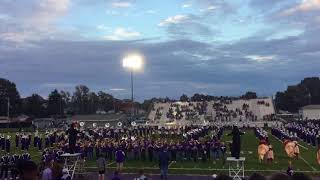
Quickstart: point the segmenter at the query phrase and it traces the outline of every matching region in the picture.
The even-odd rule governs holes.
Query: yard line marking
[[[169,170],[197,170],[214,171],[229,171],[229,169],[225,169],[211,168],[169,168]],[[283,169],[277,170],[273,170],[259,169],[261,170],[255,169],[249,169],[247,170],[245,169],[246,172],[277,172],[281,171],[285,172],[287,170]],[[320,171],[319,170],[311,171],[298,171],[298,170],[294,172],[296,172],[311,173],[309,172],[316,173],[314,172],[320,173]],[[145,169],[154,170],[159,170],[159,168],[147,167],[143,168]],[[125,167],[122,169],[137,169],[137,167]],[[88,169],[95,169],[98,167],[88,166],[90,167],[85,167]],[[115,167],[109,167],[112,168],[117,168]]]
[[[115,164],[115,162],[112,162],[108,164],[106,165],[109,166]]]
[[[312,165],[301,156],[299,156],[299,159],[303,160],[313,171],[312,172],[316,171],[316,167],[315,169],[313,166],[310,166]],[[281,142],[283,142],[281,140],[276,137],[277,136],[272,135],[274,138]]]
[[[298,146],[299,146],[306,150],[310,150],[308,148],[302,145],[301,146],[298,142]]]
[[[301,156],[298,157],[303,160],[309,167],[312,167],[310,168],[314,171],[316,171],[316,168],[315,168]]]

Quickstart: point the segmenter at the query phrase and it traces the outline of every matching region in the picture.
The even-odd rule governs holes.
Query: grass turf
[[[259,172],[263,174],[268,174],[276,172],[285,172],[288,166],[288,161],[290,160],[295,171],[302,171],[311,174],[316,174],[320,172],[320,167],[316,161],[316,148],[309,145],[303,142],[299,143],[306,148],[300,148],[300,159],[289,159],[284,151],[283,144],[269,133],[269,140],[273,147],[275,156],[274,164],[267,164],[264,162],[260,163],[258,160],[257,153],[258,140],[255,136],[253,130],[247,130],[247,133],[241,137],[241,156],[246,158],[245,165],[246,175],[255,172]],[[223,166],[221,160],[216,162],[208,161],[204,162],[199,159],[197,162],[189,161],[170,163],[169,170],[171,174],[210,174],[222,172],[225,172],[229,169],[227,164]],[[144,169],[146,173],[158,173],[158,162],[140,161],[130,161],[126,161],[124,165],[125,172],[138,172],[139,169]],[[41,156],[41,152],[31,146],[29,152],[33,160],[40,163]],[[11,154],[16,153],[20,154],[23,153],[20,149],[15,148],[14,139],[15,132],[8,133],[12,136],[11,147]],[[85,166],[88,171],[95,171],[96,163],[95,159],[90,161],[86,161]],[[225,131],[222,141],[231,141],[231,137],[225,135],[229,132]],[[108,163],[109,165],[109,169],[114,169],[116,165],[113,161]],[[228,150],[228,156],[230,156],[230,152]],[[2,150],[1,155],[5,154]]]

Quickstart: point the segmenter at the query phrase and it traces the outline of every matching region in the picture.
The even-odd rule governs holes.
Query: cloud
[[[275,56],[268,56],[254,55],[250,55],[245,57],[251,61],[260,62],[269,62],[275,59]]]
[[[96,29],[99,30],[103,31],[107,31],[111,30],[111,28],[103,24],[101,24],[97,26]]]
[[[193,38],[203,38],[203,37],[207,38],[207,37],[218,33],[218,32],[211,29],[210,26],[202,22],[202,18],[201,17],[190,14],[191,15],[177,15],[169,17],[158,24],[158,26],[163,27],[165,28],[169,35],[173,38],[186,38],[188,37],[192,39]]]
[[[117,8],[127,8],[132,6],[132,3],[130,2],[123,1],[119,1],[117,2],[113,2],[111,3],[112,7]]]
[[[76,86],[78,84],[72,83],[45,83],[41,85],[41,87],[46,88],[55,88],[59,89],[63,88],[61,89],[66,88],[72,88]]]
[[[125,40],[136,39],[140,37],[141,37],[141,33],[139,32],[134,31],[125,29],[126,28],[118,27],[120,28],[116,28],[111,35],[107,35],[103,37],[103,39],[110,40],[118,41],[119,40]]]
[[[200,9],[200,12],[212,12],[218,9],[220,7],[212,5],[204,9]]]
[[[192,6],[192,4],[184,4],[180,7],[184,8],[188,8]]]
[[[42,88],[41,93],[45,94],[55,88],[54,86],[66,86],[62,83],[74,82],[87,85],[92,91],[104,89],[123,89],[118,87],[129,87],[130,81],[128,74],[121,66],[121,59],[125,51],[136,50],[144,54],[146,61],[146,68],[135,75],[135,85],[137,100],[157,96],[179,97],[183,93],[192,94],[200,91],[215,95],[238,95],[249,89],[255,90],[261,94],[270,95],[280,88],[285,87],[284,82],[300,81],[304,77],[318,74],[320,64],[316,52],[320,52],[320,44],[319,37],[311,36],[320,31],[314,31],[302,34],[296,37],[290,37],[274,40],[267,40],[257,37],[246,38],[236,42],[223,44],[215,43],[208,43],[187,39],[157,42],[153,41],[69,41],[53,40],[36,42],[37,48],[28,48],[28,50],[16,50],[11,53],[7,53],[0,47],[0,73],[1,77],[7,78],[16,83],[20,92],[29,95],[38,91],[42,84],[49,83],[48,88]],[[268,56],[274,56],[277,60],[271,60],[257,65],[245,57],[249,55],[253,59],[264,59]],[[125,98],[130,96],[122,92],[118,97]]]
[[[169,17],[166,19],[161,21],[158,25],[159,26],[166,26],[172,24],[178,24],[186,21],[190,18],[189,17],[188,15],[176,15],[174,16]]]
[[[303,0],[301,3],[296,6],[293,7],[285,10],[282,13],[282,15],[286,15],[285,16],[294,14],[295,13],[301,12],[305,12],[317,10],[320,10],[320,0]]]
[[[110,91],[125,91],[127,89],[117,88],[111,88]]]
[[[70,0],[58,0],[60,1],[52,0],[30,0],[26,1],[0,1],[0,11],[4,14],[6,18],[0,18],[0,40],[4,41],[8,44],[12,44],[12,48],[18,48],[31,45],[33,41],[38,41],[43,39],[62,38],[70,36],[75,36],[70,34],[66,36],[64,35],[68,34],[68,30],[64,29],[64,30],[58,28],[55,24],[59,18],[63,17],[67,12],[71,4]]]

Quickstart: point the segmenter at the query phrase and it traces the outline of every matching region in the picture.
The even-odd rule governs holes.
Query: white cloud
[[[253,55],[248,55],[250,56],[246,56],[244,57],[250,60],[248,61],[263,62],[267,62],[271,61],[275,59],[275,56],[271,55],[269,56]]]
[[[61,83],[57,82],[59,83],[45,83],[41,85],[41,87],[46,88],[58,88],[56,89],[63,88],[72,88],[76,86],[78,84],[72,83]]]
[[[192,4],[184,4],[183,3],[182,8],[188,8],[192,6]]]
[[[203,54],[195,52],[189,52],[185,51],[181,50],[183,51],[177,51],[173,52],[173,55],[180,56],[188,57],[198,61],[198,60],[203,61],[207,61],[211,59],[212,59],[212,57],[205,54]]]
[[[172,24],[178,24],[184,22],[189,19],[189,16],[185,15],[174,15],[176,16],[169,17],[166,19],[162,21],[157,25],[160,26],[164,26]]]
[[[114,88],[110,89],[110,91],[125,91],[127,89],[117,88]]]
[[[204,9],[200,9],[200,12],[210,12],[214,11],[219,8],[218,6],[210,5],[210,6]]]
[[[58,37],[62,31],[55,26],[56,20],[65,15],[69,8],[70,4],[70,0],[29,0],[20,2],[14,1],[0,1],[0,9],[3,13],[0,18],[1,22],[6,28],[4,29],[0,29],[0,40],[11,42],[18,46],[30,45],[28,41],[37,41],[43,39],[47,39],[54,38],[56,34]]]
[[[139,32],[134,31],[125,29],[126,28],[119,27],[121,28],[116,28],[112,34],[111,35],[107,35],[103,37],[104,39],[109,40],[115,40],[113,41],[122,40],[130,40],[135,39],[141,36],[141,33]]]
[[[282,15],[291,15],[298,12],[305,12],[309,11],[318,10],[320,9],[320,0],[303,0],[300,4],[296,6],[286,10],[282,12]]]
[[[113,2],[111,5],[116,8],[127,8],[132,6],[132,3],[128,2]]]
[[[96,27],[97,29],[98,30],[103,31],[107,31],[111,30],[110,27],[107,26],[103,24],[101,24]]]

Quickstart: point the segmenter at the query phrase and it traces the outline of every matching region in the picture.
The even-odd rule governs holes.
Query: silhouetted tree
[[[0,79],[0,116],[7,116],[8,110],[8,98],[10,102],[10,116],[15,116],[21,113],[21,101],[19,93],[16,87],[15,83],[11,82],[8,80],[1,78]]]
[[[27,97],[22,100],[22,113],[23,113],[29,116],[39,118],[47,117],[48,115],[48,113],[46,107],[46,100],[39,95],[37,94],[32,94],[31,96]]]
[[[180,101],[184,102],[188,102],[189,101],[189,97],[187,95],[183,94],[180,98]]]
[[[63,102],[61,94],[56,89],[49,94],[48,103],[48,114],[51,115],[60,115],[62,116],[64,112],[63,109],[64,109],[63,106]]]

